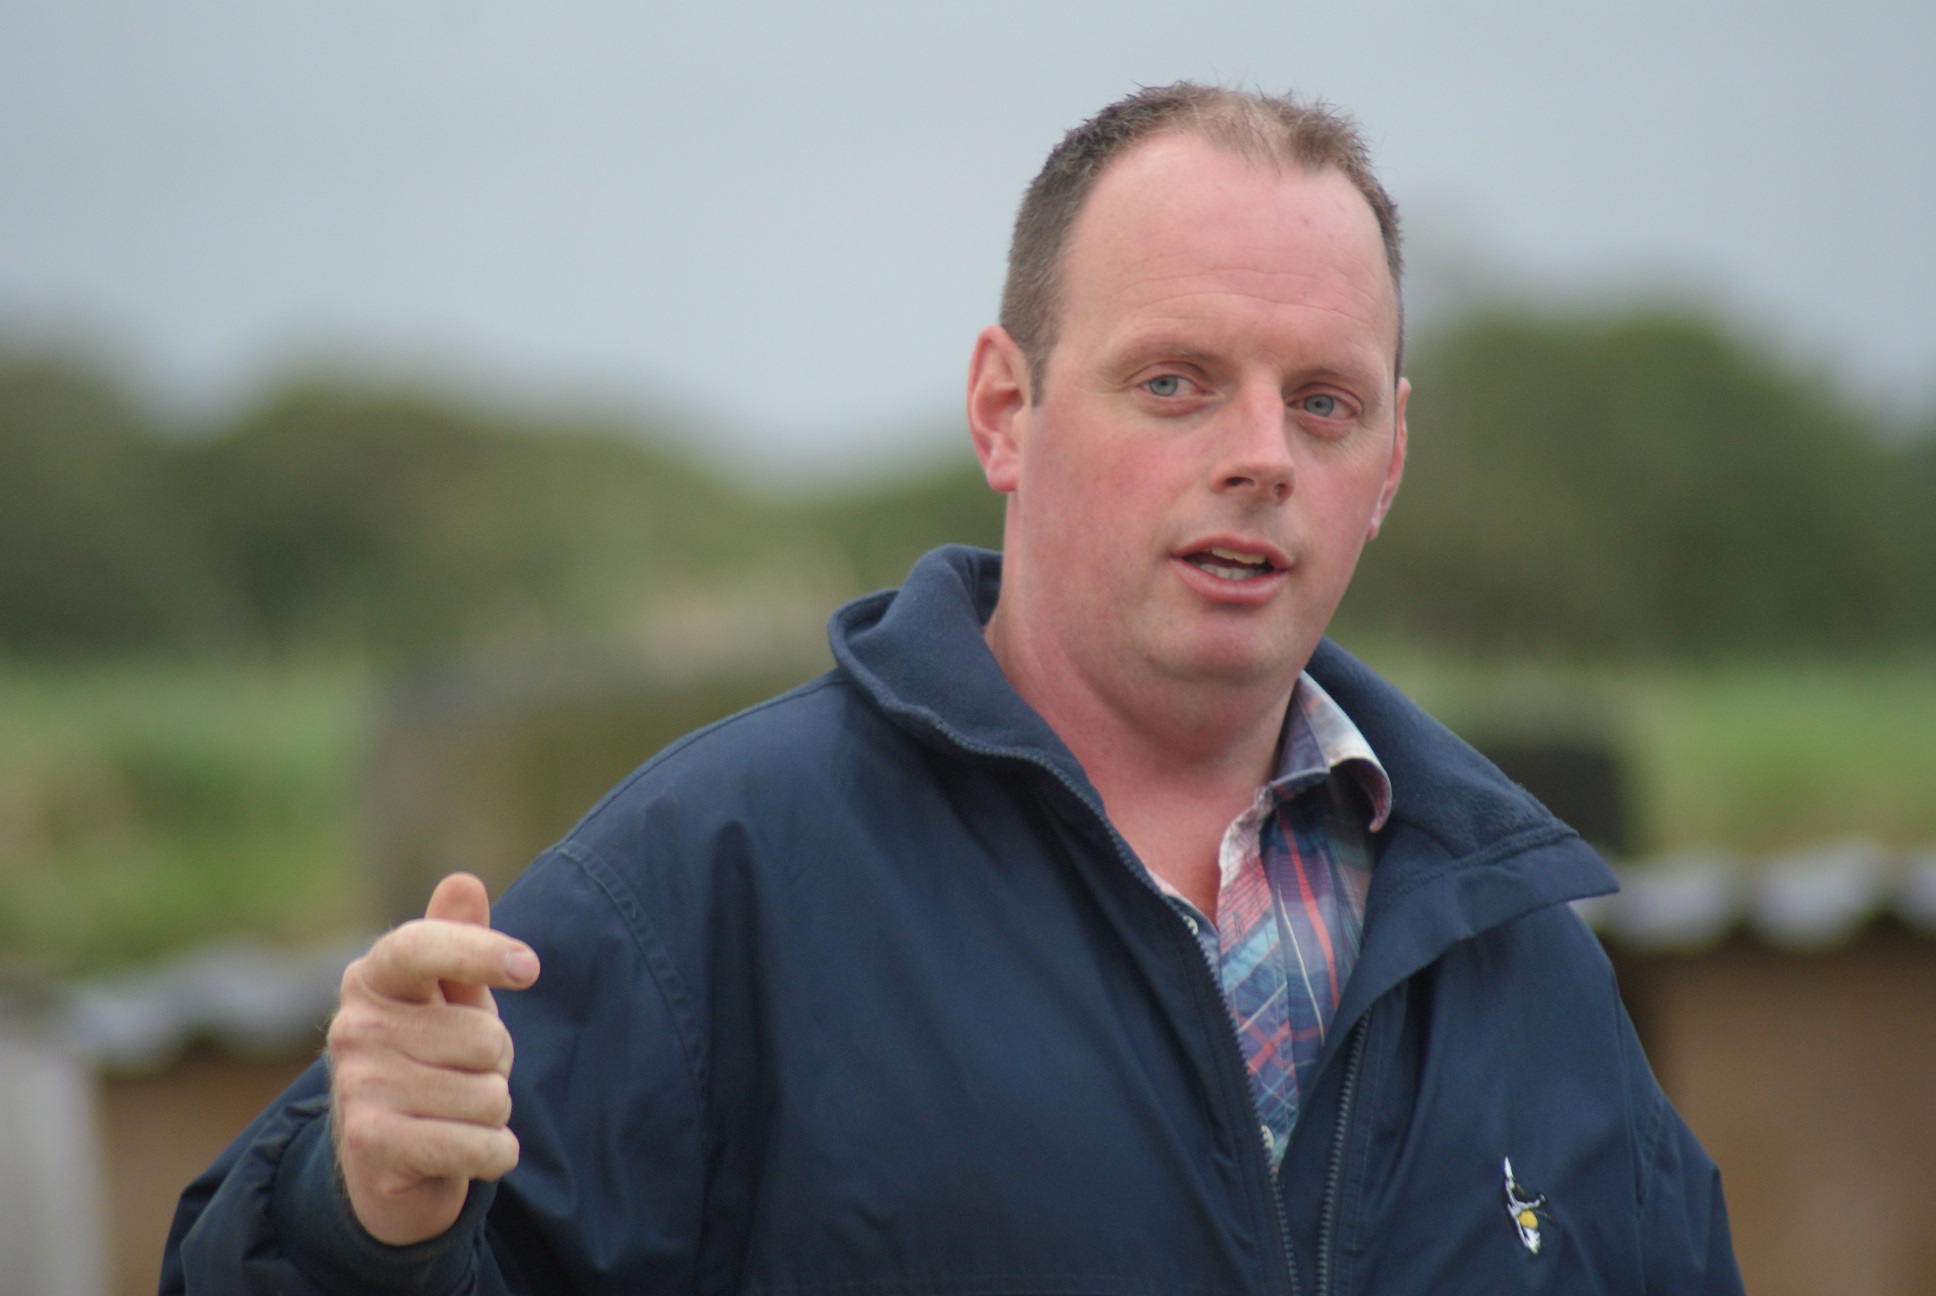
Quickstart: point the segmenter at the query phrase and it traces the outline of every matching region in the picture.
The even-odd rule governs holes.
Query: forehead
[[[1141,144],[1111,165],[1094,187],[1071,231],[1060,283],[1063,333],[1125,330],[1144,320],[1174,317],[1210,324],[1256,315],[1344,334],[1371,332],[1390,351],[1396,347],[1397,302],[1376,217],[1363,197],[1342,172],[1254,161],[1191,133],[1170,133]]]

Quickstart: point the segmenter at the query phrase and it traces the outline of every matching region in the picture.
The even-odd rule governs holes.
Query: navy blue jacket
[[[501,1185],[477,1185],[451,1233],[410,1249],[379,1246],[353,1224],[330,1171],[323,1069],[314,1067],[183,1194],[162,1278],[163,1292],[731,1292],[804,1294],[1189,1293],[1738,1292],[1717,1174],[1651,1078],[1598,945],[1564,902],[1612,889],[1608,870],[1570,830],[1373,675],[1327,643],[1309,667],[1373,743],[1394,782],[1395,812],[1380,834],[1363,944],[1316,1084],[1276,1179],[1269,1172],[1235,1034],[1217,985],[1188,930],[1110,824],[1075,758],[1004,680],[979,635],[1000,579],[996,556],[955,548],[924,558],[902,590],[849,604],[832,621],[835,672],[678,742],[629,777],[507,891],[494,918],[539,951],[545,972],[533,990],[499,997],[518,1050],[512,1081],[521,1164]]]

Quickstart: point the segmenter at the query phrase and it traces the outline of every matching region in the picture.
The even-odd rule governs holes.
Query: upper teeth
[[[1255,565],[1262,564],[1268,561],[1260,555],[1245,554],[1218,547],[1211,547],[1208,552],[1215,557],[1229,561]]]

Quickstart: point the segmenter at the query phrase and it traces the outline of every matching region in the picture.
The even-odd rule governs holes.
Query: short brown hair
[[[999,320],[1026,358],[1032,383],[1039,391],[1048,354],[1054,348],[1059,322],[1061,267],[1070,232],[1087,197],[1111,162],[1137,144],[1166,131],[1190,131],[1251,161],[1272,165],[1294,165],[1310,172],[1336,168],[1362,194],[1377,219],[1399,312],[1398,361],[1403,347],[1402,259],[1399,222],[1395,204],[1373,174],[1367,149],[1355,124],[1345,115],[1321,103],[1181,81],[1171,85],[1144,89],[1107,107],[1064,137],[1026,191],[1015,223]]]

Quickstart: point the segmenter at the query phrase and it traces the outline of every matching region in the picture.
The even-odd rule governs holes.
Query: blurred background
[[[302,6],[24,2],[0,6],[0,1271],[18,1293],[149,1291],[174,1194],[307,1059],[345,957],[457,866],[503,884],[611,782],[676,734],[825,669],[824,617],[943,541],[997,544],[1001,510],[974,468],[957,406],[971,338],[994,315],[1013,205],[1060,133],[1132,87],[1191,77],[1322,96],[1356,114],[1407,220],[1412,456],[1404,491],[1333,629],[1603,846],[1627,878],[1624,898],[1592,909],[1657,1072],[1724,1169],[1751,1291],[1936,1292],[1936,460],[1935,9],[1911,3],[1358,5],[1085,3],[624,5],[586,0]]]

